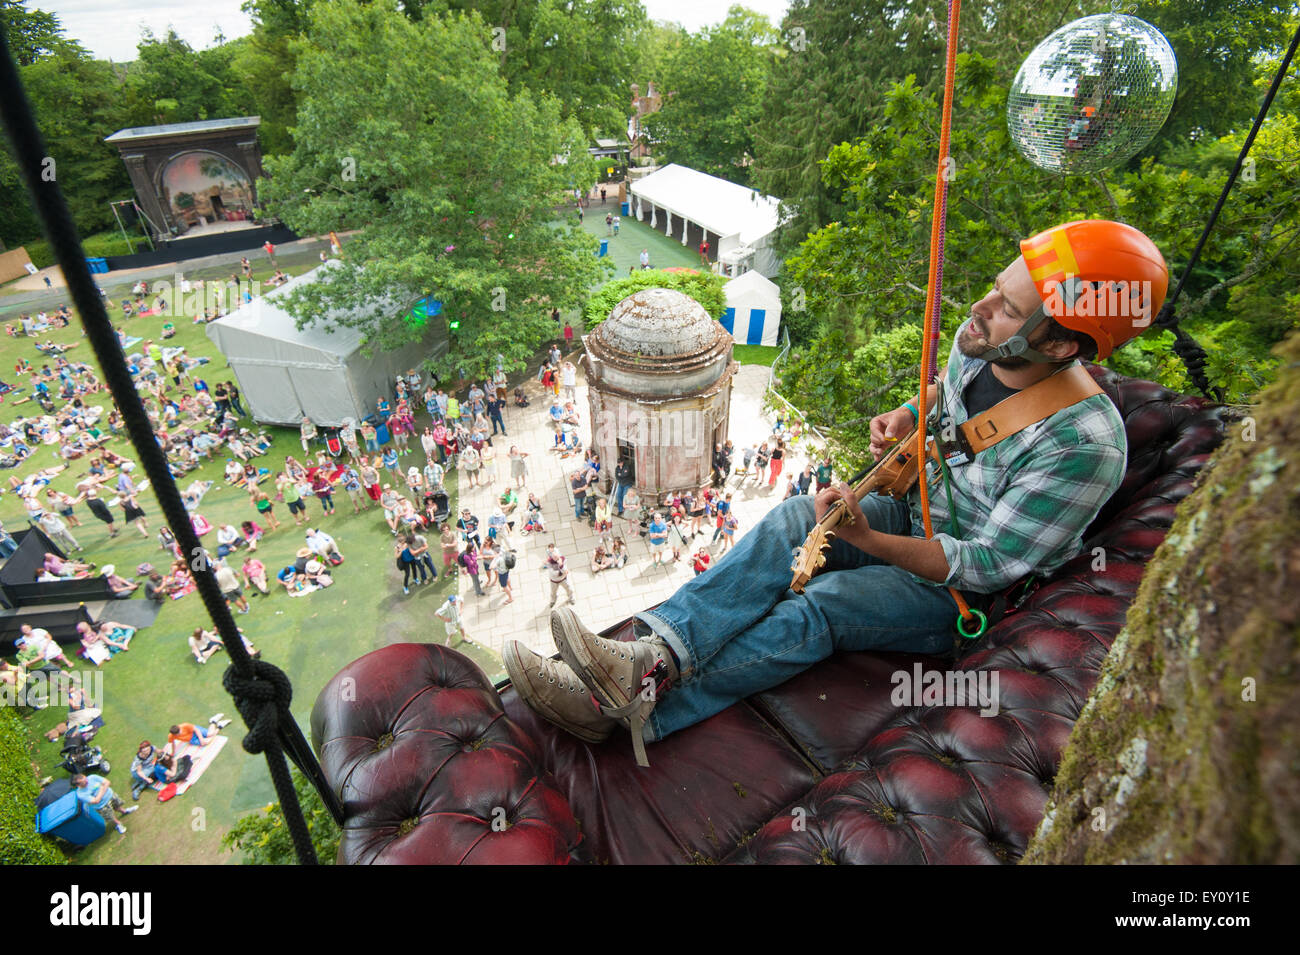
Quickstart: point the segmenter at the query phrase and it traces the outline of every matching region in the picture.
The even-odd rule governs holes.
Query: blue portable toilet
[[[737,344],[745,344],[773,346],[777,344],[781,313],[780,290],[775,284],[758,272],[751,270],[726,283],[723,287],[725,306],[720,322],[726,331],[731,333]]]
[[[621,204],[621,216],[626,217],[630,215],[630,202],[626,201]]]
[[[598,257],[605,257],[608,253],[608,238],[601,238],[599,248]]]
[[[36,817],[36,827],[38,833],[56,836],[78,846],[89,845],[104,835],[106,824],[102,816],[78,797],[75,790],[65,794],[46,806],[38,810]]]

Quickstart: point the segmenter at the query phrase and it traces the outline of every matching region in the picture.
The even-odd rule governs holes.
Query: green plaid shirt
[[[1111,400],[1105,394],[1089,397],[997,443],[964,464],[950,464],[951,488],[960,534],[954,536],[948,497],[939,466],[927,459],[927,475],[932,526],[942,546],[950,568],[945,584],[965,592],[988,593],[999,591],[1031,573],[1047,575],[1081,552],[1083,533],[1121,483],[1126,468],[1127,445],[1123,422]],[[930,414],[929,433],[939,433],[943,423],[960,424],[969,418],[963,399],[964,390],[987,362],[960,354],[955,337],[942,387],[943,415]],[[924,537],[918,489],[909,494],[914,536]]]

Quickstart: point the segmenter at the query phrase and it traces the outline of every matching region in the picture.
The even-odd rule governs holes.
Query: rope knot
[[[261,660],[250,660],[253,670],[252,678],[241,675],[232,664],[223,673],[223,686],[232,697],[238,711],[249,729],[242,742],[243,748],[251,754],[261,753],[271,746],[278,746],[277,736],[281,718],[291,722],[289,707],[292,697],[292,688],[288,676],[276,666]]]

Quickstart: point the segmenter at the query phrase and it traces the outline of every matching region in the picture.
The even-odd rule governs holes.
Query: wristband
[[[919,421],[919,410],[910,402],[908,402],[900,407],[906,408],[910,413],[913,419],[914,424]]]

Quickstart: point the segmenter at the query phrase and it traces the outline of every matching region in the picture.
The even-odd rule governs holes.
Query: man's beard
[[[985,331],[977,328],[976,319],[972,315],[957,341],[958,349],[965,357],[982,358],[985,351],[995,346],[988,341]],[[1009,370],[1018,370],[1029,366],[1034,363],[1024,357],[1008,357],[989,360],[991,364]]]

